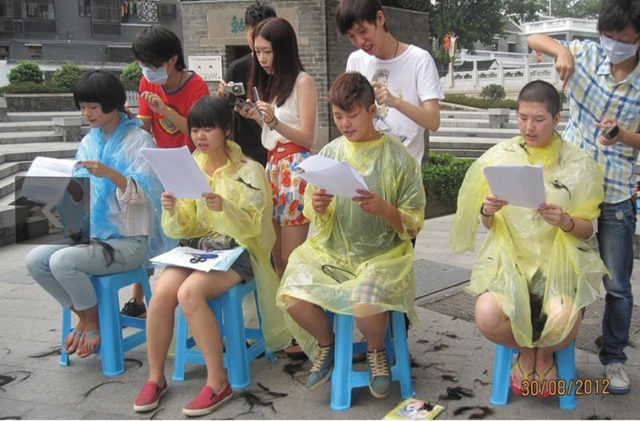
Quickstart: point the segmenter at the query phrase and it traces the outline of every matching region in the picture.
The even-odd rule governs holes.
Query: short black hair
[[[189,132],[194,128],[220,128],[226,134],[230,132],[232,127],[232,112],[226,100],[217,96],[205,96],[195,102],[188,113],[187,122]]]
[[[335,105],[345,111],[352,111],[356,106],[360,106],[367,110],[374,104],[375,98],[373,88],[365,76],[358,72],[347,72],[338,76],[333,83],[329,91],[328,98],[331,105]]]
[[[336,14],[336,24],[341,34],[344,35],[357,23],[363,22],[374,23],[376,22],[378,11],[382,11],[382,6],[380,0],[341,0],[338,6]],[[387,31],[386,23],[385,21],[384,28]]]
[[[255,1],[255,2],[248,6],[245,12],[244,20],[247,27],[255,27],[259,23],[264,20],[271,17],[276,17],[276,13],[274,8],[258,0]]]
[[[606,31],[623,31],[627,26],[632,25],[637,33],[640,34],[640,3],[636,0],[603,0],[598,18],[597,29],[600,34]]]
[[[186,67],[182,45],[180,40],[176,34],[163,26],[155,25],[143,29],[136,37],[133,41],[132,45],[134,56],[144,64],[147,64],[157,68],[170,59],[176,54],[178,57],[175,66],[178,70],[185,70]]]
[[[103,70],[90,70],[81,75],[74,88],[73,95],[75,105],[80,108],[80,102],[91,102],[100,104],[104,113],[109,113],[115,110],[124,111],[124,107],[126,100],[126,96],[125,89],[121,81],[113,74]]]
[[[548,82],[541,80],[535,80],[526,84],[521,90],[518,96],[516,110],[519,109],[520,102],[532,102],[541,103],[545,105],[549,113],[553,116],[557,115],[560,111],[560,97],[556,88]]]

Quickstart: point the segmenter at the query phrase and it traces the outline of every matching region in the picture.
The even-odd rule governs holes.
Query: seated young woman
[[[211,188],[201,199],[176,199],[170,191],[162,194],[162,226],[166,235],[172,238],[188,239],[205,250],[213,244],[238,244],[247,248],[226,272],[214,271],[206,272],[179,267],[166,267],[157,281],[147,316],[147,348],[149,367],[148,380],[135,400],[134,411],[141,412],[155,409],[168,387],[164,372],[164,368],[173,334],[175,308],[179,304],[205,362],[207,373],[206,383],[198,395],[184,407],[183,413],[189,417],[209,414],[233,396],[223,363],[223,350],[221,337],[216,318],[207,303],[209,299],[219,296],[238,283],[255,278],[258,292],[258,303],[267,350],[272,351],[285,348],[290,342],[291,337],[282,321],[282,315],[275,306],[275,293],[280,282],[270,263],[270,252],[276,239],[271,220],[272,205],[270,189],[264,169],[260,164],[245,157],[237,144],[229,140],[232,123],[232,112],[224,99],[205,97],[196,102],[189,112],[187,121],[191,138],[196,147],[193,156]]]
[[[585,307],[595,300],[603,276],[607,271],[591,238],[594,232],[592,222],[600,214],[599,205],[604,198],[602,172],[590,155],[562,139],[555,129],[560,119],[560,100],[556,88],[544,81],[532,81],[523,87],[517,100],[517,116],[520,136],[500,142],[482,155],[468,170],[458,196],[458,208],[451,233],[451,248],[455,251],[473,250],[478,218],[489,231],[476,259],[468,292],[479,296],[475,309],[476,324],[485,337],[492,342],[520,350],[511,371],[511,391],[518,396],[534,382],[538,382],[537,397],[549,397],[549,385],[558,375],[552,352],[563,348],[575,340]],[[536,209],[515,206],[491,193],[482,172],[485,167],[504,164],[521,165],[542,165],[546,201]]]

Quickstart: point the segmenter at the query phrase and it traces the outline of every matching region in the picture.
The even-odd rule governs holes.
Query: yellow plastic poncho
[[[417,324],[417,317],[413,306],[415,295],[415,280],[413,268],[413,249],[410,241],[423,227],[425,196],[418,164],[406,147],[393,137],[384,134],[380,139],[364,142],[352,142],[343,137],[333,140],[318,153],[339,161],[345,161],[363,175],[370,190],[391,203],[400,211],[404,230],[399,234],[380,217],[365,214],[351,198],[335,196],[324,214],[319,216],[313,209],[310,198],[316,187],[309,184],[305,192],[304,213],[318,230],[317,234],[303,243],[290,256],[277,297],[278,306],[284,310],[291,304],[287,296],[313,303],[332,312],[363,317],[389,310],[406,312],[413,324]],[[295,323],[285,311],[285,319],[292,333],[307,354],[313,359],[315,340]]]
[[[203,199],[178,199],[173,217],[163,209],[162,226],[167,236],[174,238],[195,238],[214,232],[232,237],[249,252],[258,292],[258,301],[266,347],[270,352],[282,349],[290,344],[291,336],[283,322],[283,316],[275,304],[275,296],[279,281],[270,263],[270,253],[275,241],[275,234],[271,220],[272,209],[271,190],[264,169],[260,164],[245,157],[236,143],[227,141],[230,158],[224,166],[216,170],[211,177],[203,172],[213,192],[223,197],[223,211],[215,212],[208,209]],[[197,150],[192,154],[201,171],[208,161],[208,156]]]
[[[579,311],[596,299],[602,277],[607,271],[592,241],[579,239],[548,223],[533,209],[507,205],[494,215],[493,223],[477,256],[467,292],[477,295],[488,291],[492,292],[501,308],[509,318],[515,339],[521,347],[551,346],[563,340],[574,325]],[[532,165],[543,165],[546,202],[557,204],[572,217],[593,220],[599,216],[599,205],[604,197],[602,171],[590,155],[563,140],[554,132],[552,140],[546,147],[538,148],[527,147],[521,136],[506,140],[494,146],[473,163],[466,174],[458,196],[458,208],[451,231],[450,246],[454,252],[473,251],[481,203],[490,190],[482,172],[484,167],[501,164]],[[541,299],[543,319],[533,320],[539,329],[532,328],[530,293]]]

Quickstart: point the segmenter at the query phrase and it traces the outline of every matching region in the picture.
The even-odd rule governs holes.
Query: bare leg
[[[132,288],[132,296],[137,304],[142,304],[144,300],[144,296],[143,292],[142,285],[138,283],[135,283]]]
[[[273,253],[277,274],[281,279],[288,262],[289,257],[293,250],[303,243],[307,237],[309,228],[309,224],[294,226],[280,226],[274,223],[274,228],[276,231],[276,242],[273,249]]]
[[[328,346],[334,343],[334,335],[330,325],[329,325],[326,313],[319,307],[307,301],[297,300],[297,303],[291,306],[286,309],[295,322],[315,338],[320,346]]]
[[[519,362],[521,369],[516,364],[512,370],[512,375],[515,384],[519,385],[527,374],[531,373],[535,370],[536,356],[536,348],[522,348],[516,342],[511,329],[511,322],[499,306],[492,292],[486,292],[480,296],[476,302],[475,311],[475,319],[478,328],[485,337],[492,342],[506,346],[520,351]]]
[[[146,323],[147,349],[149,369],[149,380],[161,385],[165,384],[164,367],[173,334],[175,311],[178,302],[177,293],[179,288],[192,271],[188,269],[173,267],[168,267],[163,271],[158,280],[148,310]]]
[[[195,271],[188,277],[178,291],[178,301],[192,332],[199,349],[205,361],[207,369],[207,384],[218,394],[227,384],[227,374],[223,364],[223,352],[221,336],[216,318],[207,303],[208,299],[219,296],[242,280],[240,276],[232,270],[223,273],[217,272],[206,272]]]
[[[365,317],[356,317],[356,325],[366,339],[367,341],[367,351],[371,351],[384,348],[384,340],[389,322],[389,312],[383,312]]]

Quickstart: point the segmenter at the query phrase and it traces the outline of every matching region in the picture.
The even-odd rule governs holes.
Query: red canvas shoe
[[[142,389],[136,398],[133,407],[136,412],[146,412],[154,409],[158,406],[161,396],[167,391],[168,387],[166,380],[163,386],[160,386],[157,382],[149,381],[144,384]]]
[[[200,416],[208,414],[212,412],[217,408],[232,398],[233,393],[229,382],[227,382],[223,389],[218,393],[216,394],[210,386],[205,385],[197,396],[183,408],[183,413],[188,416]]]

